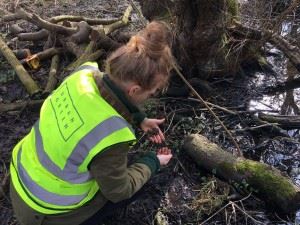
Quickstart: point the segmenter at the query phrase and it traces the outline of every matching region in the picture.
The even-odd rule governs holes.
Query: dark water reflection
[[[250,100],[248,106],[249,110],[263,113],[271,115],[300,115],[299,111],[300,105],[300,88],[290,90],[272,95],[263,95],[261,91],[267,86],[274,86],[279,82],[283,82],[296,77],[299,77],[299,73],[284,56],[278,49],[269,46],[269,50],[272,54],[266,58],[271,65],[275,73],[267,73],[257,72],[249,84],[253,90],[258,90],[254,99]],[[286,131],[290,138],[284,138],[280,137],[273,139],[265,139],[260,141],[263,147],[261,152],[259,152],[261,161],[274,166],[282,171],[291,177],[294,183],[298,186],[300,186],[300,133],[299,129],[291,129]],[[300,209],[296,214],[295,224],[300,224]]]
[[[269,140],[265,145],[265,149],[262,153],[261,158],[263,161],[276,167],[282,171],[286,171],[293,179],[296,184],[300,186],[300,138],[299,129],[292,129],[286,131],[291,138],[291,140],[283,139],[279,140]],[[259,91],[258,91],[255,99],[250,100],[249,105],[249,110],[254,111],[262,111],[266,114],[275,115],[299,115],[300,99],[300,88],[272,95],[264,95]],[[266,58],[271,65],[276,74],[257,72],[249,85],[256,90],[262,90],[267,86],[274,86],[279,82],[283,82],[292,77],[299,76],[299,72],[294,69],[293,67],[283,55],[283,54],[273,47],[270,51],[277,54],[275,54]]]

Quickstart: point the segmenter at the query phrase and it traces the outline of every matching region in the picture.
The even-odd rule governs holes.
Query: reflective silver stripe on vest
[[[23,184],[31,193],[32,194],[39,199],[47,203],[61,206],[65,206],[74,205],[78,203],[84,199],[87,195],[89,193],[87,193],[83,195],[61,195],[50,192],[45,189],[37,184],[38,183],[34,182],[25,169],[22,165],[21,160],[22,148],[21,148],[18,153],[17,159],[18,171],[19,177]]]
[[[94,71],[98,71],[100,70],[96,67],[91,65],[83,65],[81,66],[80,66],[76,69],[74,70],[72,74],[82,70],[87,69]]]
[[[122,118],[117,116],[113,116],[103,121],[99,124],[83,137],[75,147],[72,152],[67,161],[64,168],[60,169],[49,157],[47,153],[45,152],[41,135],[39,131],[39,122],[38,120],[34,126],[36,143],[37,153],[39,160],[43,167],[56,176],[63,180],[71,183],[78,184],[86,182],[91,179],[90,173],[86,172],[80,173],[79,168],[89,153],[91,149],[105,138],[109,136],[113,133],[117,131],[126,127],[130,127],[126,120]]]

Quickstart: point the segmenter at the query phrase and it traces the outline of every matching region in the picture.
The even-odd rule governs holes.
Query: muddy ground
[[[174,158],[170,164],[159,172],[144,188],[144,193],[141,199],[133,203],[126,208],[118,211],[111,217],[106,220],[105,225],[138,224],[155,224],[158,217],[166,220],[170,224],[293,224],[295,215],[284,216],[279,215],[268,209],[264,203],[251,194],[244,193],[240,197],[240,191],[217,179],[209,173],[200,169],[181,150],[182,140],[187,133],[201,133],[227,150],[233,152],[234,146],[220,126],[200,103],[191,95],[179,98],[165,95],[150,101],[144,107],[149,116],[166,118],[166,124],[162,127],[167,138],[167,142],[174,153]],[[266,102],[262,92],[266,85],[273,85],[279,80],[283,79],[285,60],[281,53],[268,58],[276,73],[252,70],[245,68],[245,73],[223,78],[209,80],[213,84],[214,94],[206,99],[218,105],[240,112],[236,117],[217,109],[213,109],[225,124],[234,134],[245,155],[249,158],[266,162],[278,168],[292,179],[295,184],[300,185],[299,165],[300,159],[300,139],[299,130],[292,131],[291,137],[283,137],[265,128],[254,132],[237,131],[251,125],[251,116],[259,111],[278,111],[282,103],[281,96],[271,96],[272,102]],[[20,4],[27,9],[40,15],[44,18],[62,14],[84,15],[90,17],[110,18],[120,16],[129,4],[125,1],[84,0],[59,0],[55,1],[37,0],[19,0]],[[12,147],[27,133],[38,117],[38,108],[25,107],[20,111],[14,111],[0,114],[0,176],[2,182],[7,175]],[[0,57],[0,103],[23,101],[29,98],[25,90],[16,77],[14,72],[4,59]],[[7,190],[4,197],[0,201],[0,224],[18,224],[13,215]],[[155,146],[150,143],[139,133],[140,138],[138,144],[129,156],[133,158],[144,151],[155,150]],[[50,62],[46,62],[38,71],[29,71],[37,82],[43,87],[46,81]],[[41,49],[41,43],[28,43],[10,42],[10,48],[25,46],[35,52]],[[133,14],[131,25],[123,30],[137,30],[142,26],[136,14]],[[0,22],[0,30],[7,40],[11,40],[6,24]],[[0,7],[7,9],[16,1],[0,2]],[[67,65],[73,59],[65,54],[63,58],[63,65]],[[300,106],[300,95],[299,89],[294,91],[296,102]],[[25,29],[29,30],[36,29],[26,23],[22,23]],[[62,65],[60,69],[60,80],[65,76]],[[259,103],[269,106],[268,110],[259,108]],[[253,112],[249,113],[249,107]]]

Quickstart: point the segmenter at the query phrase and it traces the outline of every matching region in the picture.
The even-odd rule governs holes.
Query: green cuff
[[[143,112],[139,112],[141,111],[133,113],[132,114],[132,118],[134,122],[137,126],[141,126],[140,125],[145,118],[146,118],[146,114]]]
[[[155,153],[153,152],[147,152],[144,156],[137,160],[136,163],[141,163],[146,165],[150,168],[152,176],[158,172],[160,168],[160,163]]]

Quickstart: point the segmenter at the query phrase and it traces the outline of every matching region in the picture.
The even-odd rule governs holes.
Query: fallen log
[[[230,153],[225,151],[217,145],[211,142],[206,137],[196,134],[186,136],[184,143],[184,149],[189,156],[200,166],[205,169],[212,172],[213,171],[217,176],[230,182],[245,183],[257,191],[257,196],[264,200],[267,206],[279,212],[290,213],[295,211],[300,208],[300,188],[296,186],[287,178],[281,175],[280,171],[266,164],[243,158],[234,156]]]
[[[14,69],[20,80],[23,84],[28,92],[31,96],[38,93],[40,90],[36,83],[35,82],[21,64],[12,51],[6,44],[1,35],[0,36],[0,50],[10,64]]]
[[[258,116],[260,119],[266,121],[270,123],[277,123],[279,127],[281,127],[287,129],[287,128],[294,129],[299,129],[300,127],[300,116],[282,115],[268,115],[263,113],[259,113]]]

